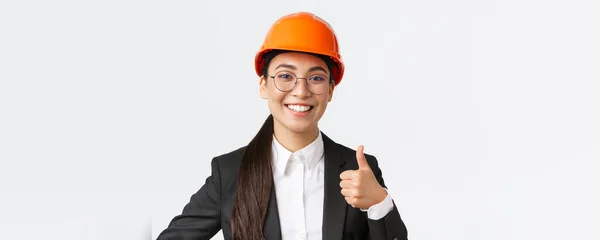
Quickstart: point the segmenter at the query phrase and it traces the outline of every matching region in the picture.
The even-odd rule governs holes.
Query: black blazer
[[[390,213],[380,220],[372,220],[367,218],[367,213],[348,205],[341,192],[339,175],[345,170],[358,169],[355,150],[336,143],[322,133],[325,154],[323,226],[322,230],[323,240],[348,240],[352,239],[361,240],[367,239],[378,240],[407,240],[407,230],[395,205]],[[212,173],[201,188],[194,194],[184,208],[182,214],[174,217],[166,229],[161,232],[156,240],[202,240],[209,239],[222,229],[224,238],[228,240],[232,239],[230,221],[235,195],[238,170],[241,162],[244,146],[234,151],[213,158],[211,163]],[[281,234],[274,188],[271,193],[264,230],[264,236],[266,240],[281,240]],[[382,173],[374,156],[365,154],[367,160],[381,186],[386,187],[382,177]]]

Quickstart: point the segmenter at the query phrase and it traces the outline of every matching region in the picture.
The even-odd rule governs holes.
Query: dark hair
[[[271,191],[273,187],[272,152],[272,146],[274,130],[274,120],[272,115],[269,115],[256,135],[245,148],[238,174],[236,195],[232,211],[231,224],[233,240],[263,240],[263,235],[264,227]],[[261,71],[262,76],[267,80],[268,73],[268,67],[272,59],[277,55],[288,51],[275,50],[269,52],[264,55],[264,65]],[[334,64],[333,60],[328,57],[314,54],[322,59],[327,65],[331,75]]]
[[[290,52],[294,52],[293,51],[283,50],[271,50],[263,55],[264,63],[263,67],[261,70],[261,75],[265,77],[269,76],[268,75],[268,67],[272,59],[276,56],[282,53]],[[330,75],[330,79],[334,78],[333,77],[333,69],[336,65],[332,58],[324,55],[309,53],[310,54],[315,56],[319,58],[325,62],[328,68]]]

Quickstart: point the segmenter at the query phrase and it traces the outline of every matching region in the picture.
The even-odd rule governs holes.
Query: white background
[[[267,103],[258,96],[258,82],[253,70],[253,58],[270,26],[279,17],[295,11],[312,11],[331,23],[338,35],[347,71],[321,124],[321,129],[336,141],[353,148],[364,143],[366,152],[378,156],[387,183],[413,240],[600,239],[600,194],[598,189],[600,164],[600,9],[594,1],[526,1],[424,0],[351,2],[347,1],[64,1],[0,1],[0,239],[95,239],[128,240],[155,239],[209,175],[211,158],[243,146],[251,139],[268,114]]]

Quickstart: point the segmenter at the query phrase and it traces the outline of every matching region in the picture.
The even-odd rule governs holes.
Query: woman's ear
[[[329,89],[329,93],[328,102],[331,102],[332,100],[333,93],[335,88],[335,85],[333,84],[331,84]]]
[[[259,89],[261,98],[266,99],[268,99],[268,95],[267,82],[266,78],[263,75],[259,80]]]

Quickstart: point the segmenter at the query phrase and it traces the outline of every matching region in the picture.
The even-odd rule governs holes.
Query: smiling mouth
[[[306,112],[311,110],[315,107],[314,106],[304,105],[299,105],[289,104],[284,105],[289,109],[296,112]]]

